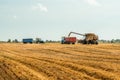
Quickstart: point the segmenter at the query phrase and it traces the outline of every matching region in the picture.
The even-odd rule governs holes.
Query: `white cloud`
[[[43,12],[48,12],[48,8],[40,3],[39,3],[36,5],[32,6],[32,10],[39,10]]]
[[[96,1],[98,0],[83,0],[86,2],[91,5],[96,6],[100,6],[102,5],[98,2]]]

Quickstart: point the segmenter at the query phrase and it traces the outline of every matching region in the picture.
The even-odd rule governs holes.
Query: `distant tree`
[[[16,39],[11,42],[18,43],[18,40]]]
[[[6,42],[11,43],[11,39],[7,39],[9,40]]]
[[[44,41],[47,43],[50,41],[48,40]]]
[[[111,43],[115,43],[115,40],[113,39],[112,38]]]
[[[15,41],[17,44],[19,42],[16,38]]]
[[[40,43],[41,39],[42,38],[36,38],[35,42],[38,43]]]
[[[59,39],[58,41],[52,40],[51,40],[46,40],[46,43],[60,43]]]

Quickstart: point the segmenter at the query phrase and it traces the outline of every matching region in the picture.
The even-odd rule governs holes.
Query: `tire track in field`
[[[46,49],[46,52],[48,51],[49,52],[52,51],[52,53],[54,53],[55,55],[62,56],[61,54],[64,54],[64,58],[68,57],[67,58],[70,58],[70,59],[72,58],[72,59],[74,59],[74,60],[80,60],[80,59],[83,59],[83,60],[88,60],[88,61],[99,61],[99,62],[117,63],[117,64],[120,64],[120,59],[119,56],[115,56],[114,58],[113,55],[110,56],[110,55],[109,56],[106,56],[106,55],[100,55],[98,54],[97,56],[92,54],[89,55],[85,53],[86,51],[84,53],[81,53],[80,51],[79,52],[78,51],[76,52],[76,51],[73,51],[71,52],[71,50],[62,49],[62,51],[59,51],[60,50]],[[95,50],[96,54],[98,53]],[[58,52],[59,54],[57,54]],[[45,51],[44,51],[45,54]],[[72,49],[72,48],[71,48]],[[91,52],[90,52],[91,53]],[[49,53],[50,54],[50,53]],[[56,53],[56,54],[55,53]],[[107,55],[108,55],[108,54]]]
[[[74,58],[75,56],[75,59],[79,58],[77,59],[82,58],[88,60],[92,60],[97,61],[95,60],[102,61],[104,60],[104,62],[108,61],[111,62],[111,61],[116,63],[120,63],[117,61],[120,61],[119,56],[116,56],[116,58],[113,58],[113,54],[112,56],[108,56],[108,54],[103,53],[105,54],[102,53],[103,51],[100,53],[99,54],[100,50],[95,50],[95,51],[94,53],[94,49],[91,53],[88,48],[88,52],[87,50],[85,51],[86,50],[82,50],[82,53],[81,52],[81,50],[77,49],[78,48],[73,48],[69,49],[71,52],[72,50],[78,53],[80,53],[80,54],[74,54],[68,51],[68,50],[66,52],[65,50],[66,48],[61,50],[64,50],[62,51],[50,49],[46,49],[34,50],[30,49],[26,51],[28,51],[28,53],[32,51],[35,52],[40,52],[45,53],[49,55],[55,55],[62,56],[61,54],[65,55],[63,56],[65,57],[66,56],[67,57]],[[83,52],[85,54],[87,52],[88,53],[89,51],[90,55],[85,55],[81,55]],[[97,56],[93,54],[97,53]],[[60,54],[56,54],[58,53],[62,53]],[[68,46],[67,48],[69,48]],[[106,56],[107,54],[107,58]]]
[[[69,62],[66,61],[66,62],[63,61],[62,63],[60,60],[60,62],[56,60],[49,59],[45,58],[41,59],[43,62],[43,60],[47,62],[54,63],[61,66],[68,68],[70,68],[72,70],[79,71],[88,75],[89,76],[93,77],[97,79],[101,79],[102,77],[103,80],[110,79],[108,80],[113,80],[113,79],[117,80],[118,79],[116,78],[120,76],[114,75],[113,76],[112,72],[110,72],[102,70],[94,69],[94,68],[82,65],[80,65]],[[107,75],[104,74],[109,74],[109,76]],[[114,76],[118,76],[116,77]],[[88,70],[88,68],[89,68],[89,69]],[[103,72],[104,72],[104,73],[103,74]]]
[[[78,67],[76,67],[76,64],[73,64],[73,63],[65,63],[65,64],[62,64],[63,67],[67,67],[68,68],[68,67],[75,70],[75,71],[82,71],[83,73],[86,73],[87,75],[93,76],[95,73],[97,76],[94,76],[95,78],[98,78],[98,79],[101,78],[101,76],[104,76],[102,79],[111,79],[112,80],[112,78],[110,78],[112,76],[113,77],[112,75],[111,76],[109,75],[110,77],[107,77],[107,75],[105,75],[100,72],[100,70],[96,70],[97,69],[91,68],[92,67],[80,66],[80,67],[82,67],[82,68],[79,68],[79,65],[77,65]],[[46,61],[46,62],[50,62],[51,64],[54,63],[61,66],[61,62],[57,62],[57,60],[54,61],[51,61],[52,59],[46,60],[47,58],[43,58],[43,59],[41,59],[41,61]],[[90,70],[87,70],[87,68],[90,68]],[[92,70],[95,71],[92,73]],[[110,74],[108,72],[105,73]],[[105,72],[105,71],[102,71],[102,72]],[[65,65],[67,65],[65,66]],[[73,65],[75,65],[73,66]],[[100,75],[102,75],[100,76]],[[32,57],[33,58],[33,57]],[[36,58],[35,59],[36,59]],[[40,60],[40,59],[39,59]],[[63,62],[64,63],[64,62]],[[91,72],[91,73],[90,72]],[[98,72],[98,73],[97,73]],[[98,75],[97,74],[98,74]],[[114,78],[115,78],[115,77]]]
[[[78,58],[86,59],[86,60],[93,60],[93,61],[96,61],[97,60],[97,61],[102,61],[102,62],[110,62],[111,63],[112,62],[112,63],[120,63],[120,58],[119,58],[120,56],[119,55],[114,55],[114,54],[106,54],[106,53],[103,53],[103,51],[101,52],[101,50],[97,50],[97,49],[93,50],[91,49],[92,51],[89,51],[89,50],[88,51],[86,50],[84,51],[84,50],[81,51],[81,50],[77,49],[77,48],[70,48],[66,50],[66,49],[63,49],[64,51],[69,52],[69,50],[71,51],[73,51],[74,54],[73,54],[73,56],[77,56]],[[75,54],[74,52],[77,52],[78,54]],[[86,52],[89,54],[86,54]],[[103,54],[101,55],[101,54]],[[109,52],[108,53],[109,53]],[[111,53],[111,52],[110,52]],[[86,55],[85,54],[86,54]],[[113,56],[114,56],[114,57]]]
[[[59,52],[59,51],[53,50],[51,51]],[[99,67],[98,69],[100,69]],[[105,69],[104,67],[103,69]],[[109,68],[108,70],[110,70]],[[62,51],[60,51],[60,52],[61,52]],[[89,66],[90,66],[90,65],[89,64]],[[92,67],[93,67],[93,66],[92,65]]]
[[[80,70],[80,71],[83,71],[83,73],[88,71],[88,72],[92,72],[92,71],[94,72],[94,71],[96,71],[95,69],[92,69],[86,66],[82,66],[83,69],[82,70],[80,68],[79,65],[77,66],[76,63],[71,63],[72,62],[64,63],[64,66],[65,66],[72,69],[76,68],[74,71],[77,71]],[[51,60],[52,58],[48,59],[48,57],[46,57],[46,59],[44,60],[45,59],[40,57],[42,62],[45,61],[46,63],[50,63],[52,65],[53,63],[61,66],[61,64],[63,65],[60,60],[60,62],[58,60],[55,59],[53,61],[55,61],[55,62],[51,62]],[[57,51],[57,52],[56,51],[52,51],[56,53],[61,53]],[[111,76],[112,78],[111,79],[114,79],[114,77]],[[104,79],[108,79],[104,77],[103,75]],[[90,75],[92,75],[91,73],[89,73]],[[66,61],[68,58],[66,58]],[[92,58],[91,56],[90,58]],[[99,72],[99,70],[97,70]],[[117,77],[116,80],[117,80]],[[70,65],[70,64],[72,64]],[[73,64],[75,64],[73,65]],[[86,71],[86,70],[88,70]],[[93,70],[91,71],[91,70]],[[100,72],[101,73],[101,71]],[[108,75],[110,75],[108,74]],[[97,76],[97,77],[99,77]],[[48,50],[49,51],[49,50]],[[31,51],[30,52],[31,52]],[[62,53],[62,52],[61,52]],[[70,53],[71,54],[71,53]],[[69,55],[69,54],[68,55]],[[67,55],[66,55],[67,56]],[[27,56],[26,56],[27,57]],[[84,56],[83,56],[84,57]],[[38,59],[38,58],[37,59]],[[97,58],[96,59],[97,59]],[[34,59],[33,59],[34,60]],[[35,59],[36,60],[36,59]],[[94,59],[95,60],[95,59]],[[28,60],[29,61],[29,60]],[[55,60],[56,60],[56,61]],[[50,62],[51,62],[51,63]],[[69,64],[69,65],[68,65]],[[76,67],[77,67],[77,68]],[[59,69],[59,68],[58,68]],[[89,68],[89,69],[88,69]],[[89,69],[90,69],[90,70]],[[88,73],[87,74],[88,74]],[[104,73],[103,73],[104,74]],[[106,74],[107,74],[107,73]],[[95,74],[94,74],[95,75]],[[112,74],[111,74],[112,75]],[[118,79],[119,79],[119,78]]]
[[[64,71],[64,76],[66,75],[66,76],[69,76],[69,77],[66,77],[67,80],[70,80],[70,76],[71,76],[71,78],[72,78],[76,80],[78,76],[78,79],[80,79],[80,77],[84,79],[89,79],[89,80],[93,80],[94,78],[91,77],[84,74],[84,77],[83,74],[77,72],[76,71],[74,71],[68,68],[64,67],[63,66],[61,67],[61,65],[55,65],[51,63],[42,60],[42,62],[48,63],[52,65],[51,67],[54,67],[55,70],[55,73],[54,74],[56,74],[56,70],[57,72],[60,73],[60,71],[62,71],[62,75]],[[47,75],[55,76],[54,75],[50,74],[51,71],[49,70],[49,72],[47,73]],[[59,77],[60,75],[56,77],[60,79],[63,80],[63,79],[61,79],[61,77]],[[72,77],[72,75],[73,73],[77,75]],[[29,63],[25,63],[25,64],[29,64]],[[38,61],[34,59],[35,61]],[[10,58],[11,60],[12,58]],[[32,66],[34,66],[33,64]],[[54,70],[52,71],[53,72]],[[14,59],[13,60],[14,60]],[[54,67],[55,66],[55,67]],[[50,67],[49,67],[50,68]],[[55,69],[56,68],[56,69]],[[49,74],[48,73],[49,73]],[[69,75],[68,75],[69,74]],[[64,77],[65,78],[65,77]],[[76,79],[75,79],[76,78]],[[58,79],[57,79],[58,80]]]
[[[2,55],[2,56],[0,56],[1,57],[3,57],[3,59],[5,59],[4,63],[2,67],[3,71],[6,71],[4,72],[8,75],[4,75],[7,77],[2,76],[6,79],[4,80],[27,80],[25,79],[29,80],[27,79],[41,80],[47,80],[47,78],[46,78],[40,74],[40,73],[35,71],[30,68],[29,68],[26,66],[16,61]],[[16,75],[16,79],[15,77],[12,76],[14,75],[9,74],[11,73],[15,75],[14,76]],[[6,68],[8,69],[3,69]],[[7,72],[11,72],[9,73]]]
[[[96,69],[101,69],[107,71],[114,72],[112,71],[116,72],[120,72],[116,70],[118,69],[119,71],[120,69],[119,67],[116,66],[120,66],[120,59],[118,55],[117,56],[112,54],[113,55],[110,55],[106,57],[105,58],[106,54],[105,56],[101,56],[101,55],[99,56],[99,54],[98,55],[96,51],[99,51],[95,49],[95,51],[98,57],[96,57],[96,55],[91,55],[87,56],[87,54],[83,53],[82,53],[79,51],[75,52],[77,51],[70,51],[73,49],[77,49],[75,48],[71,48],[71,50],[65,48],[61,50],[63,50],[63,51],[67,52],[71,53],[69,52],[73,53],[73,57],[74,55],[77,56],[78,56],[79,60],[73,60],[72,59],[73,63],[74,63],[78,64],[78,61],[83,63],[79,63],[81,65],[83,65],[98,68]],[[115,65],[117,69],[114,68]],[[99,62],[96,60],[99,59]],[[94,59],[95,60],[92,59],[93,57]],[[110,66],[111,67],[108,66],[109,64]],[[69,61],[71,61],[70,59]],[[116,57],[113,57],[114,56]]]
[[[9,80],[7,79],[11,80],[15,80],[13,79],[19,80],[19,79],[14,73],[12,70],[11,71],[9,67],[11,66],[7,66],[6,62],[6,58],[5,60],[4,58],[0,56],[1,60],[0,58],[0,70],[2,74],[0,75],[4,78],[2,79]],[[9,65],[9,64],[8,63],[8,65]]]
[[[116,44],[112,44],[114,45],[107,45],[99,46],[96,48],[104,49],[105,50],[109,50],[107,49],[112,50],[120,50],[119,46],[120,47],[119,43],[118,45]]]

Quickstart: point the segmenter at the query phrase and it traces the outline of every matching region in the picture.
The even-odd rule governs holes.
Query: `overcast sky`
[[[62,36],[66,36],[68,35],[70,31],[81,33],[90,33],[88,32],[96,33],[99,37],[101,39],[107,39],[107,40],[111,39],[115,39],[120,38],[120,4],[119,6],[120,0],[0,0],[0,31],[1,37],[0,35],[0,40],[8,40],[9,38],[12,39],[17,39],[21,40],[23,38],[34,38],[39,37],[43,39],[44,40],[60,40]],[[71,36],[75,36],[77,35],[73,35]]]

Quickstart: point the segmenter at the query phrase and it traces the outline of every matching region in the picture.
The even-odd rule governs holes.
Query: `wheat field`
[[[20,43],[16,44],[2,43],[0,45],[0,80],[120,80],[120,44],[109,44],[89,45],[84,45],[80,44],[70,45],[64,45],[57,43],[36,44],[24,44]]]

